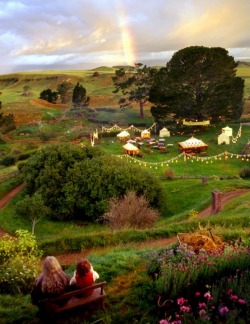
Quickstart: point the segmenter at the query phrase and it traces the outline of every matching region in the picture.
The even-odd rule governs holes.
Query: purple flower
[[[223,317],[225,317],[229,311],[229,310],[227,306],[223,306],[219,308],[219,314]]]

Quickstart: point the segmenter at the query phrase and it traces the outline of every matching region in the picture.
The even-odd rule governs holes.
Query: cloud
[[[249,18],[250,6],[250,0],[177,0],[173,1],[157,0],[80,0],[63,1],[53,0],[17,0],[13,1],[5,0],[0,6],[0,43],[1,49],[0,60],[5,68],[0,69],[0,73],[4,70],[11,70],[15,66],[22,63],[34,65],[63,63],[68,64],[92,63],[110,65],[129,63],[133,61],[143,63],[158,60],[167,61],[175,51],[189,46],[200,45],[211,47],[224,47],[239,57],[249,58],[250,40],[250,22]]]

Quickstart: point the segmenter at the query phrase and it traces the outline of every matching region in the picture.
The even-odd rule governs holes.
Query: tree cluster
[[[133,102],[139,103],[140,109],[140,116],[144,118],[144,107],[146,103],[152,103],[151,113],[155,121],[160,125],[164,125],[167,120],[177,120],[185,118],[195,120],[211,119],[215,121],[225,119],[231,120],[240,118],[243,108],[243,102],[244,80],[236,75],[236,70],[237,64],[225,49],[219,47],[213,48],[209,48],[201,46],[192,46],[183,49],[175,53],[170,61],[163,68],[157,69],[144,66],[140,63],[135,64],[134,68],[126,69],[122,67],[115,71],[115,75],[113,78],[115,88],[114,92],[123,94],[119,101],[120,108],[130,108]]]
[[[232,56],[228,56],[228,51],[222,48],[210,48],[199,46],[191,46],[175,53],[172,58],[166,65],[166,67],[160,69],[155,78],[150,91],[149,101],[156,105],[151,108],[151,112],[156,122],[164,124],[165,118],[178,119],[186,118],[196,120],[211,119],[215,121],[223,119],[237,119],[242,115],[243,103],[244,80],[236,75],[236,69],[237,65]]]
[[[76,147],[69,144],[59,144],[46,147],[29,159],[23,170],[27,186],[27,193],[31,196],[38,192],[41,196],[41,199],[48,208],[48,216],[52,219],[68,220],[71,219],[78,219],[90,221],[94,221],[107,212],[109,199],[113,197],[123,197],[127,192],[131,191],[135,192],[138,196],[144,195],[151,206],[160,210],[163,206],[164,202],[162,189],[159,181],[147,172],[136,166],[129,164],[125,161],[115,158],[95,147],[86,146],[85,148]]]

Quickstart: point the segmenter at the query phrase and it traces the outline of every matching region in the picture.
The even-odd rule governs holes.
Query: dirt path
[[[250,192],[250,189],[238,189],[236,190],[224,193],[222,196],[221,205],[223,210],[223,206],[228,202],[234,198],[247,192]],[[199,213],[199,217],[203,218],[211,215],[211,206],[212,208],[211,204],[210,206],[201,212]]]
[[[129,243],[123,247],[133,247],[138,250],[148,247],[162,247],[170,245],[177,243],[177,237],[170,237],[172,238],[159,239],[155,239],[144,242],[138,243]],[[56,255],[60,263],[65,266],[68,266],[75,263],[78,260],[83,257],[87,257],[91,252],[92,254],[93,249],[89,249],[82,253],[74,253],[70,254]],[[227,202],[236,197],[250,191],[249,189],[238,189],[233,191],[229,192],[223,194],[222,199],[222,208]],[[25,184],[21,184],[9,192],[4,198],[0,199],[0,209],[4,207],[8,202],[24,188]],[[211,205],[207,208],[199,213],[199,217],[203,218],[211,215]],[[103,253],[107,253],[110,249],[110,246],[105,248],[98,248],[94,249],[94,251]],[[4,235],[5,233],[0,227],[0,237]]]

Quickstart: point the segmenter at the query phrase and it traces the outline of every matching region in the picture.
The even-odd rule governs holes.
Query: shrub
[[[16,158],[12,156],[7,156],[1,160],[1,164],[5,166],[10,166],[15,164],[16,160]]]
[[[143,196],[137,196],[135,192],[130,192],[122,198],[114,198],[110,200],[109,205],[109,212],[104,215],[104,218],[109,224],[112,229],[133,228],[137,228],[139,229],[152,227],[155,221],[159,219],[159,213],[155,210],[150,207],[147,199]]]
[[[173,170],[169,168],[164,171],[164,172],[166,179],[171,180],[174,178],[174,170]]]
[[[245,167],[241,169],[239,174],[241,178],[250,178],[250,167]]]
[[[24,167],[26,163],[23,161],[22,161],[18,163],[17,166],[18,169],[21,173],[23,169],[23,167]]]
[[[11,237],[8,235],[4,235],[0,240],[0,263],[1,267],[0,272],[0,294],[6,293],[4,294],[26,293],[30,292],[39,269],[41,252],[38,251],[36,241],[34,236],[27,231],[23,230],[17,230],[16,233],[16,237]]]
[[[97,147],[84,146],[83,148],[77,147],[73,147],[68,144],[57,144],[46,147],[30,158],[23,169],[23,171],[27,185],[27,192],[31,197],[36,192],[41,194],[44,204],[51,209],[48,218],[65,220],[74,219],[80,219],[86,221],[95,221],[108,210],[108,202],[113,197],[122,197],[130,191],[134,191],[139,196],[144,195],[149,202],[151,207],[162,210],[166,200],[163,198],[164,192],[160,182],[157,178],[148,171],[106,153]]]

